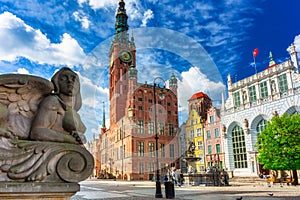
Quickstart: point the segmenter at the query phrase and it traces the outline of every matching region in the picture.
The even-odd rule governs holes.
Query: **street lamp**
[[[160,87],[158,86],[160,85],[156,85],[156,80],[160,79],[164,84],[164,89],[165,87],[165,81],[160,77],[156,77],[154,80],[153,89],[154,107],[154,128],[155,132],[156,150],[156,163],[157,167],[156,172],[156,189],[155,198],[162,198],[161,186],[160,177],[159,165],[158,158],[158,140],[157,125],[157,121],[156,104],[156,86]],[[164,92],[163,94],[163,89],[161,89],[159,96],[161,100],[163,100],[165,96]]]
[[[124,158],[124,140],[123,142],[124,138],[124,134],[125,130],[124,132],[123,122],[123,118],[122,120],[122,124],[120,132],[121,132],[121,137],[122,141],[121,148],[121,156],[122,160],[120,161],[122,161],[121,166],[122,164],[122,171],[121,172],[122,176],[122,180],[124,179],[123,176],[124,178],[123,174],[124,172],[123,171],[124,163],[123,165],[124,160],[123,162]]]

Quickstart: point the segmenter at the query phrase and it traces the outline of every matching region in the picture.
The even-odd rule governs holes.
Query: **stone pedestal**
[[[0,185],[0,199],[31,200],[33,199],[38,200],[68,200],[80,189],[79,184],[75,183],[23,183],[1,182]]]

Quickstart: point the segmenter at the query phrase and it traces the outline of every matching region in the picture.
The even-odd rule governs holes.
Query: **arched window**
[[[243,130],[240,126],[235,126],[232,131],[232,142],[233,148],[234,162],[235,168],[247,168],[247,160],[246,147],[245,138]]]
[[[266,128],[267,121],[264,119],[262,119],[258,124],[256,129],[257,133],[259,133]]]

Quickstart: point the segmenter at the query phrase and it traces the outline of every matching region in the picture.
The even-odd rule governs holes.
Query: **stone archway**
[[[247,155],[246,148],[247,150],[246,143],[246,139],[242,124],[236,121],[233,121],[228,127],[227,132],[227,136],[228,148],[229,158],[231,165],[230,169],[238,169],[247,168]]]
[[[256,116],[252,122],[251,123],[250,127],[251,133],[255,133],[256,138],[257,136],[257,127],[259,123],[263,120],[266,120],[267,122],[268,118],[266,115],[261,114],[257,116]]]
[[[293,106],[289,108],[284,112],[291,115],[294,114],[300,114],[300,106]]]

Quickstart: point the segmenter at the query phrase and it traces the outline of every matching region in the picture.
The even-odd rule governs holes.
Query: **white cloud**
[[[294,45],[296,46],[296,50],[299,54],[300,52],[300,34],[296,36],[295,35],[294,41]]]
[[[92,128],[91,131],[91,132],[93,135],[93,137],[94,135],[97,140],[98,136],[101,132],[101,127],[99,124],[96,130],[96,128]]]
[[[20,57],[24,57],[30,60],[41,64],[66,65],[70,66],[77,65],[81,63],[85,57],[83,50],[79,45],[78,42],[67,33],[64,33],[61,38],[61,43],[53,43],[39,30],[37,30],[26,24],[25,24],[23,20],[8,12],[5,12],[0,15],[0,59],[7,61],[13,61]]]
[[[198,67],[191,67],[189,70],[181,73],[182,80],[178,82],[178,98],[179,104],[183,108],[181,108],[183,112],[187,113],[188,109],[188,104],[187,100],[194,94],[201,91],[205,93],[212,99],[220,100],[222,91],[224,91],[224,86],[222,82],[214,82],[208,79],[206,75],[202,73]]]
[[[89,0],[77,0],[79,5],[81,6]]]
[[[19,68],[17,71],[18,74],[30,74],[28,70],[24,68]]]
[[[83,104],[90,107],[94,108],[99,107],[99,101],[96,97],[96,95],[103,96],[108,96],[109,90],[108,88],[103,88],[98,86],[93,83],[91,79],[88,78],[83,76],[80,73],[81,91],[83,98]]]
[[[83,72],[78,72],[80,79],[81,90],[82,102],[82,107],[79,111],[80,114],[84,124],[87,126],[86,136],[88,140],[91,140],[94,133],[95,134],[97,138],[97,134],[101,133],[100,125],[102,124],[102,114],[103,106],[102,102],[108,97],[109,90],[108,88],[104,88],[93,83],[91,79],[82,75],[86,71],[81,71]],[[109,125],[109,118],[107,117],[106,123],[106,127],[110,126]],[[108,112],[109,106],[107,106],[106,111],[107,114]]]
[[[142,21],[142,25],[140,26],[145,27],[147,26],[147,24],[148,20],[154,18],[154,15],[152,10],[149,9],[145,12],[144,13]]]
[[[90,6],[94,9],[104,8],[110,6],[116,5],[116,1],[114,0],[90,0],[89,3]],[[79,0],[77,1],[81,1],[81,2],[85,0]]]
[[[294,40],[294,44],[296,48],[296,52],[298,52],[297,56],[298,54],[298,62],[300,66],[300,34],[296,36],[295,36]]]
[[[130,20],[135,21],[133,20],[138,20],[138,21],[143,19],[143,14],[144,8],[139,0],[126,0],[125,2],[125,6],[126,12]],[[90,0],[89,3],[89,4],[94,10],[101,9],[113,9],[117,10],[118,6],[117,4],[116,6],[116,1],[114,0]],[[80,0],[78,1],[82,1],[84,0]]]
[[[88,29],[90,25],[91,22],[89,21],[87,16],[86,16],[81,12],[76,11],[76,12],[73,13],[73,17],[74,17],[76,21],[80,22],[82,26],[84,29]]]

